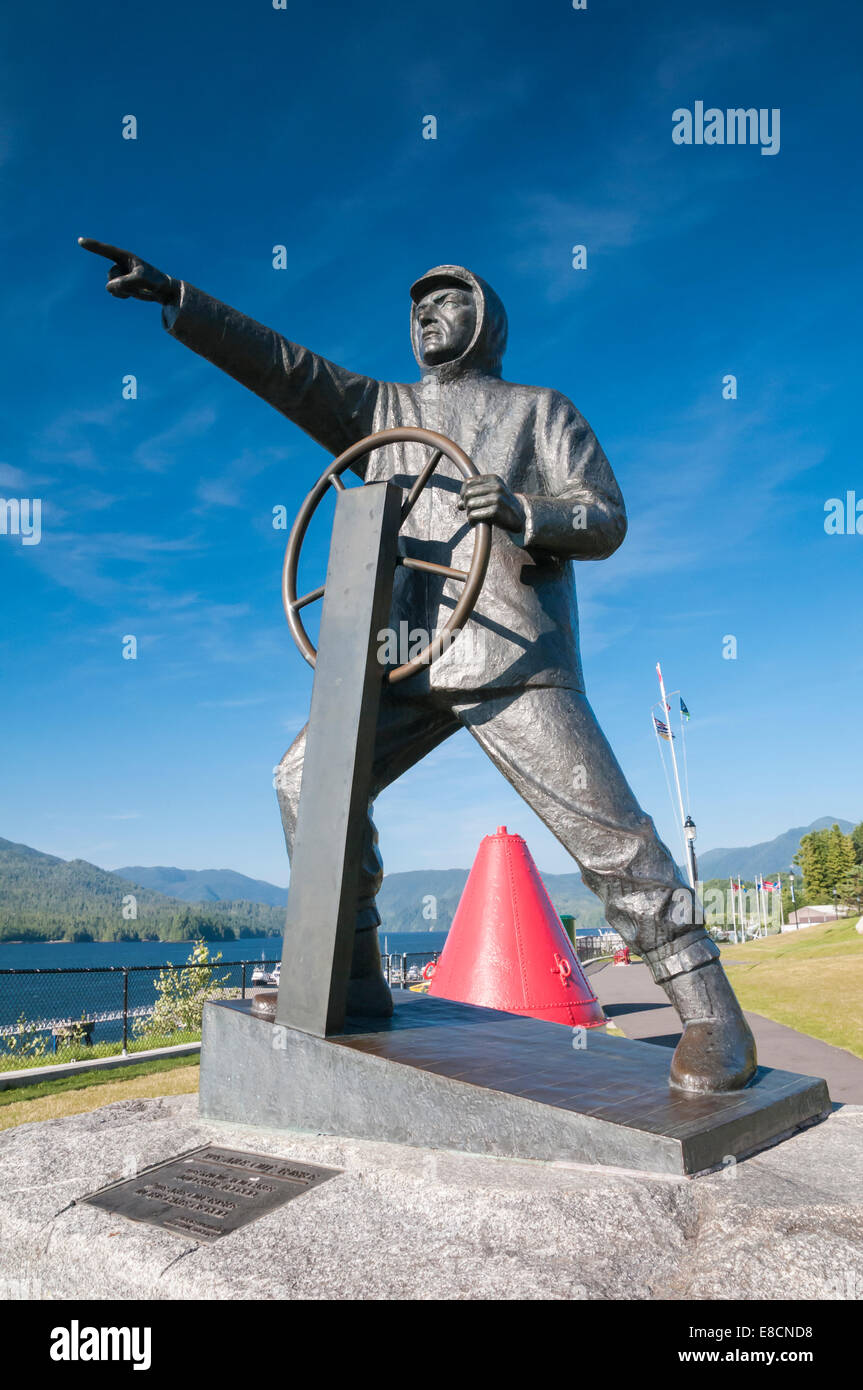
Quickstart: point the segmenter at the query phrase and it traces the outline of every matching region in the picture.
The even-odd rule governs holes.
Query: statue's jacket
[[[623,499],[609,464],[589,425],[566,397],[553,390],[502,381],[500,366],[506,335],[506,312],[492,289],[463,267],[438,267],[436,273],[452,271],[473,288],[477,303],[477,327],[470,345],[460,358],[435,367],[422,364],[417,317],[412,319],[414,348],[422,373],[419,383],[382,382],[344,369],[183,282],[179,304],[163,311],[165,326],[172,335],[262,397],[336,456],[365,435],[387,428],[413,425],[437,431],[460,445],[482,474],[498,474],[521,499],[527,519],[522,533],[514,536],[495,525],[486,581],[467,628],[438,661],[404,687],[468,693],[543,684],[583,690],[572,560],[601,559],[614,552],[627,532]],[[454,466],[443,458],[403,526],[399,547],[403,554],[467,570],[475,540],[458,502],[461,480]],[[397,567],[392,612],[393,629],[428,641],[447,621],[462,589],[459,581]],[[426,447],[410,443],[378,449],[358,466],[367,481],[389,479],[408,487],[430,455]]]

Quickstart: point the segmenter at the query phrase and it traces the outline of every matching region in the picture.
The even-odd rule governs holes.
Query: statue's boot
[[[355,930],[353,954],[347,997],[347,1015],[363,1017],[390,1017],[393,1012],[393,1001],[391,993],[382,972],[381,958],[376,925]]]
[[[701,1093],[733,1091],[745,1087],[755,1074],[757,1064],[755,1040],[719,960],[714,961],[660,982],[684,1023],[684,1031],[672,1057],[670,1072],[670,1086],[681,1091]]]
[[[679,1015],[685,1029],[671,1061],[670,1083],[673,1088],[690,1093],[726,1092],[744,1088],[755,1074],[757,1062],[754,1038],[720,962],[718,947],[701,925],[691,931],[643,952],[643,957]]]

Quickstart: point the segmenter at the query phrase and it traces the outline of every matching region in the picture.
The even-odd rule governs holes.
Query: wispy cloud
[[[217,412],[210,406],[199,406],[188,411],[164,430],[141,442],[135,450],[134,456],[137,463],[147,471],[162,472],[176,464],[178,455],[190,441],[198,440],[212,429],[217,419]]]
[[[21,490],[29,486],[27,478],[23,471],[9,465],[0,463],[0,487]]]
[[[679,32],[676,39],[657,60],[652,72],[652,84],[669,95],[684,94],[694,82],[702,87],[715,76],[732,67],[741,78],[762,71],[765,48],[777,38],[772,23],[770,35],[764,28],[731,20],[704,21],[700,18]],[[706,93],[699,89],[694,96],[703,97]]]
[[[63,411],[36,433],[31,449],[31,455],[36,461],[62,464],[64,468],[73,467],[96,470],[106,469],[109,465],[101,460],[94,433],[98,433],[98,442],[103,445],[110,441],[110,431],[119,424],[124,402],[118,400],[102,407],[86,409],[76,408]]]
[[[291,456],[296,453],[296,449],[288,446],[281,448],[247,449],[238,457],[212,476],[202,478],[197,484],[196,493],[198,504],[196,512],[201,513],[213,508],[239,509],[248,506],[248,486],[258,476],[275,465],[284,465]]]
[[[159,606],[162,584],[152,571],[153,561],[195,552],[202,548],[203,542],[199,535],[169,537],[155,534],[107,530],[93,533],[51,530],[49,514],[40,546],[32,548],[32,561],[59,586],[90,602],[115,604],[118,599]]]
[[[229,698],[217,700],[198,701],[198,708],[224,709],[238,709],[247,708],[269,703],[274,699],[276,695],[262,695],[239,698]]]

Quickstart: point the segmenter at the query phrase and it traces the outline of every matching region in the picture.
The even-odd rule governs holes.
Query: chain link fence
[[[611,958],[615,952],[624,946],[623,939],[616,933],[606,932],[602,934],[577,936],[574,945],[575,952],[580,964],[585,965],[597,960],[605,958]]]
[[[382,955],[384,976],[391,987],[420,989],[427,988],[432,972],[431,967],[440,959],[441,951],[393,953]],[[617,933],[607,932],[594,935],[580,935],[575,938],[574,949],[580,964],[587,965],[598,960],[611,959],[615,951],[621,948],[624,943]]]
[[[441,951],[428,951],[426,952],[394,953],[382,955],[383,972],[388,984],[392,987],[407,988],[428,984],[428,976],[424,973],[429,966],[438,961]]]
[[[0,970],[0,1072],[120,1055],[200,1041],[203,1006],[209,1000],[247,998],[259,988],[275,988],[276,959],[233,962],[191,959],[187,963],[146,966]],[[394,987],[426,989],[440,951],[384,954],[383,968],[388,984]],[[607,955],[615,948],[610,934],[576,938],[575,951],[583,965]]]
[[[115,1055],[125,1055],[200,1040],[203,1005],[208,1000],[246,998],[258,988],[273,987],[272,971],[278,962],[264,960],[235,962],[191,960],[185,963],[149,966],[0,970],[0,1072]]]

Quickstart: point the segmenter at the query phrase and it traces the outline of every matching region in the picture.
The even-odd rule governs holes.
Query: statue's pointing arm
[[[627,523],[623,499],[610,465],[591,428],[568,399],[554,392],[550,392],[537,420],[537,465],[544,485],[541,493],[520,496],[526,519],[520,542],[527,548],[548,551],[562,558],[581,559],[602,559],[611,554],[621,543],[626,533]]]
[[[335,455],[374,430],[374,412],[379,382],[349,371],[282,337],[277,333],[183,281],[177,303],[163,307],[163,323],[170,334],[267,401]]]

